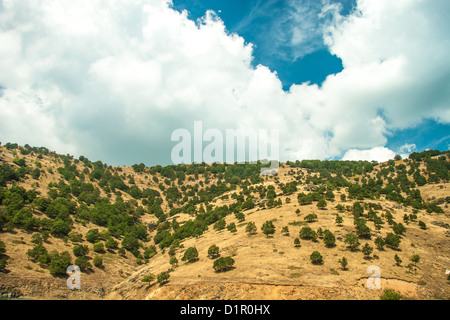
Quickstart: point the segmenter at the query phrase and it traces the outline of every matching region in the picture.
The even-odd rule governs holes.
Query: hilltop
[[[36,299],[379,299],[385,289],[392,289],[409,299],[450,299],[450,288],[446,269],[450,269],[450,232],[449,153],[434,150],[411,154],[408,159],[397,158],[384,163],[361,161],[325,161],[309,160],[281,163],[277,176],[260,176],[262,164],[195,164],[146,167],[143,163],[127,167],[113,166],[81,156],[61,155],[47,149],[8,143],[0,148],[0,239],[1,249],[0,295]],[[67,290],[65,269],[73,263],[81,267],[81,290]],[[381,289],[367,289],[368,266],[376,266],[379,270]],[[229,262],[219,272],[212,267],[221,258]],[[311,256],[316,250],[322,258],[312,263]],[[353,234],[356,245],[352,249],[349,235]],[[345,257],[348,263],[345,269],[340,262]]]

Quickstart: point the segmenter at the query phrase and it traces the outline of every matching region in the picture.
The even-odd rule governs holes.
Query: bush
[[[98,229],[92,229],[87,232],[85,237],[88,242],[94,243],[98,241],[99,239],[99,233]]]
[[[98,268],[102,268],[103,266],[103,260],[101,256],[95,256],[93,260],[93,262],[94,266]]]
[[[164,272],[160,273],[157,277],[157,282],[162,285],[162,284],[167,283],[169,278],[170,278],[170,274],[166,273],[167,272]]]
[[[96,242],[93,247],[93,250],[98,253],[103,253],[104,251],[104,246],[102,242]]]
[[[76,257],[80,257],[84,256],[89,253],[89,248],[87,246],[83,245],[75,245],[73,248],[73,253]]]
[[[81,271],[85,271],[92,267],[91,266],[91,265],[87,258],[88,257],[82,256],[77,258],[76,258],[74,263],[79,267]]]
[[[261,229],[264,234],[268,237],[270,235],[274,234],[275,232],[275,226],[274,226],[272,221],[267,221],[262,225]]]
[[[155,275],[151,274],[147,274],[149,275],[145,275],[142,279],[141,281],[144,282],[148,283],[152,282],[156,279]]]
[[[331,231],[327,230],[325,230],[324,235],[324,242],[327,247],[334,247],[336,242],[336,241],[335,237]]]
[[[350,249],[351,250],[353,251],[357,249],[360,245],[360,243],[356,234],[352,233],[348,233],[345,237],[344,241]]]
[[[367,257],[369,257],[373,251],[373,247],[371,246],[367,243],[363,246],[362,250],[363,254]]]
[[[257,228],[254,222],[250,222],[246,225],[246,229],[245,230],[248,234],[253,235],[251,234],[256,234]]]
[[[208,257],[213,258],[215,258],[219,256],[219,246],[218,248],[215,244],[211,246],[210,246],[208,250]]]
[[[316,214],[309,214],[305,216],[304,219],[305,220],[309,222],[313,222],[317,220],[317,218],[318,218]]]
[[[193,262],[197,261],[198,259],[198,252],[196,248],[195,247],[191,247],[186,250],[182,259],[182,261]]]
[[[310,255],[310,259],[313,264],[322,264],[323,262],[323,258],[321,254],[317,251],[315,251]]]
[[[222,272],[228,270],[232,268],[235,262],[233,258],[229,257],[223,257],[214,261],[213,268],[216,272]]]
[[[106,249],[111,250],[117,249],[118,247],[118,242],[111,237],[109,238],[108,239],[105,244]]]
[[[399,246],[401,242],[401,239],[396,235],[392,233],[388,233],[385,239],[385,241],[386,245],[394,249],[398,249]]]
[[[383,295],[380,296],[381,301],[382,300],[400,300],[402,299],[402,295],[394,290],[390,289],[385,289]]]
[[[50,232],[52,232],[50,233],[56,236],[67,236],[71,231],[71,226],[65,221],[58,219],[53,222]]]
[[[56,252],[51,253],[50,256],[51,261],[49,266],[48,268],[50,272],[53,276],[62,276],[66,275],[66,271],[67,269],[71,264],[71,259],[70,254],[66,251],[59,254]]]
[[[228,231],[233,232],[231,233],[237,232],[236,225],[233,221],[232,223],[228,224],[227,229]]]
[[[341,265],[343,270],[346,270],[348,265],[348,261],[346,257],[343,257],[343,258],[339,260],[339,262]]]
[[[300,230],[299,235],[300,238],[306,240],[316,240],[317,238],[317,236],[316,232],[309,227],[305,226],[307,227],[304,227]]]

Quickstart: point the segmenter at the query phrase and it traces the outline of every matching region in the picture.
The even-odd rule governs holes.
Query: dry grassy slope
[[[103,255],[105,268],[82,275],[82,291],[67,291],[65,278],[53,278],[48,271],[27,260],[25,252],[34,245],[30,242],[31,235],[19,230],[14,233],[0,233],[1,240],[7,244],[9,274],[0,274],[0,284],[19,288],[26,297],[52,299],[66,298],[71,299],[310,299],[378,299],[381,290],[368,290],[365,285],[368,275],[366,271],[369,264],[381,267],[382,288],[395,288],[408,297],[431,299],[450,297],[449,285],[444,274],[445,269],[450,269],[449,240],[447,229],[433,225],[433,221],[449,223],[449,209],[444,207],[445,215],[428,214],[422,211],[418,218],[427,224],[429,230],[421,230],[415,222],[407,226],[408,231],[402,239],[401,250],[397,252],[390,249],[383,251],[373,250],[378,259],[366,260],[361,252],[349,252],[340,238],[354,229],[351,213],[340,214],[344,217],[344,226],[337,226],[334,221],[337,212],[334,208],[340,201],[339,192],[335,192],[337,201],[333,204],[329,203],[327,210],[318,210],[315,205],[299,207],[295,194],[290,196],[291,203],[285,203],[286,196],[282,196],[283,207],[263,210],[253,209],[245,212],[246,221],[240,225],[231,214],[226,222],[237,222],[237,233],[233,234],[226,230],[218,232],[211,228],[198,239],[188,239],[183,242],[184,248],[195,246],[201,255],[199,261],[189,264],[181,262],[184,249],[177,250],[179,265],[170,274],[170,281],[162,286],[140,282],[143,276],[150,273],[157,274],[170,268],[168,253],[159,252],[147,265],[138,266],[134,257],[128,254],[126,259],[108,253]],[[310,224],[313,229],[330,229],[338,239],[336,248],[326,248],[321,240],[317,242],[303,241],[300,248],[294,248],[293,241],[304,223],[303,217],[312,212],[319,214],[319,220]],[[221,256],[233,256],[236,262],[235,269],[224,273],[214,273],[212,266],[214,261],[206,257],[208,248],[213,244],[219,246]],[[61,178],[56,169],[64,164],[49,155],[40,160],[45,173],[51,167],[54,173],[41,176],[37,190],[46,196],[48,182],[58,182]],[[137,174],[132,168],[122,167],[121,174],[132,175],[138,187],[158,189],[149,173]],[[421,187],[424,199],[434,197],[438,198],[448,196],[449,183]],[[406,268],[394,266],[394,257],[396,253],[404,260],[403,265],[407,265],[410,256],[418,253],[421,257],[417,274],[408,273]],[[392,209],[395,219],[400,222],[405,212],[411,213],[411,208],[402,208],[396,203],[381,200],[376,201],[386,208]],[[71,246],[52,236],[46,246],[50,250],[71,251]],[[260,227],[266,220],[273,220],[276,227],[275,236],[268,238],[261,233]],[[289,172],[301,171],[306,174],[304,169],[280,168],[278,179],[284,184],[294,178]],[[324,257],[324,265],[315,266],[310,263],[309,255],[317,249]],[[254,221],[258,228],[258,234],[249,237],[245,232],[245,222]],[[0,155],[7,163],[12,163],[13,154],[0,146]],[[337,261],[344,256],[349,260],[349,270],[343,271]],[[89,224],[85,226],[77,225],[77,231],[84,234],[91,228],[103,229]],[[180,223],[193,218],[188,214],[179,214],[174,217]],[[26,189],[32,188],[33,178],[19,183]],[[34,155],[21,156],[30,164],[37,160]],[[290,236],[285,236],[280,233],[283,226],[289,226]],[[150,215],[143,215],[142,222],[152,222],[156,219]],[[215,205],[229,204],[233,201],[216,199]],[[379,233],[384,236],[392,229],[385,225]],[[263,183],[275,185],[274,179],[270,178]],[[124,192],[121,196],[126,200],[133,199]],[[294,213],[297,208],[301,209],[300,215]],[[80,162],[78,170],[84,169]],[[369,226],[374,230],[373,224],[369,222]],[[373,247],[373,240],[363,242],[370,242]],[[343,205],[353,204],[349,201]]]
[[[283,207],[264,210],[253,209],[245,212],[246,222],[253,221],[260,228],[265,221],[272,220],[276,228],[275,236],[267,238],[259,230],[257,235],[250,236],[245,233],[245,223],[239,224],[232,215],[227,217],[227,223],[237,222],[237,233],[233,234],[226,230],[218,232],[212,228],[199,238],[183,241],[184,249],[178,249],[176,256],[180,265],[170,272],[170,281],[163,286],[153,283],[148,284],[141,282],[142,277],[151,273],[155,275],[171,268],[168,254],[159,254],[152,259],[150,263],[140,268],[131,276],[115,288],[108,298],[115,299],[378,299],[382,290],[369,290],[366,286],[368,265],[380,266],[382,289],[392,288],[398,290],[406,297],[414,299],[450,299],[450,287],[446,279],[445,270],[450,269],[449,236],[447,229],[433,225],[433,221],[448,223],[450,211],[446,207],[444,215],[428,214],[421,210],[417,217],[428,225],[428,230],[421,230],[416,223],[407,224],[407,233],[402,238],[401,251],[396,251],[387,248],[383,251],[374,250],[374,255],[379,257],[370,260],[364,259],[361,251],[350,252],[342,241],[345,234],[355,230],[352,214],[343,213],[344,221],[343,226],[337,226],[335,222],[336,209],[319,210],[313,205],[300,207],[296,202],[295,196],[292,202],[287,205],[283,196]],[[317,213],[319,221],[308,224],[315,230],[320,227],[331,230],[338,239],[336,248],[326,248],[322,240],[315,242],[301,240],[301,248],[294,248],[293,241],[297,236],[302,225],[306,225],[303,219],[308,213]],[[232,256],[236,263],[233,270],[218,274],[212,269],[213,261],[207,257],[207,249],[214,243],[220,248],[220,256]],[[369,202],[382,204],[383,208],[392,210],[395,220],[401,223],[404,213],[411,214],[411,209],[401,207],[397,203],[381,200]],[[185,249],[194,245],[199,251],[200,259],[194,263],[187,263],[180,261]],[[408,272],[406,267],[412,254],[419,254],[421,258],[417,274]],[[432,185],[426,186],[430,196],[442,196],[450,185],[441,183],[442,189]],[[324,265],[312,265],[309,258],[310,254],[317,249],[324,257]],[[382,237],[393,230],[385,224],[379,232],[373,232],[373,239],[361,241],[363,246],[367,241],[374,247],[373,240],[379,233]],[[349,261],[349,268],[345,271],[341,269],[338,260],[345,256]],[[281,168],[280,173],[280,181],[285,183],[291,179],[289,175],[285,176],[286,169]],[[403,260],[402,267],[395,266],[394,257],[397,253]],[[283,226],[289,226],[290,236],[283,236],[280,232]],[[347,205],[352,203],[337,200],[330,208],[340,203]],[[297,208],[301,209],[299,216],[295,212]],[[373,225],[369,221],[369,225],[373,231]],[[291,225],[299,221],[300,225]],[[340,199],[338,192],[335,199]]]

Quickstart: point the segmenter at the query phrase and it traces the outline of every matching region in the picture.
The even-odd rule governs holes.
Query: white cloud
[[[408,127],[426,118],[434,118],[444,123],[449,123],[450,43],[446,32],[450,27],[446,14],[450,6],[448,0],[420,0],[386,1],[358,0],[358,10],[347,18],[339,17],[337,8],[327,7],[323,14],[334,13],[333,27],[327,29],[325,41],[332,52],[342,58],[345,69],[340,73],[328,77],[322,87],[306,84],[292,86],[289,92],[284,92],[276,73],[264,66],[252,67],[253,46],[237,35],[229,33],[220,19],[210,12],[199,23],[189,20],[186,13],[179,13],[171,8],[170,2],[162,0],[134,0],[50,1],[3,0],[0,9],[0,86],[5,88],[0,99],[0,137],[4,141],[42,145],[63,153],[68,152],[118,164],[142,162],[153,163],[168,163],[171,152],[171,132],[178,128],[192,129],[194,120],[203,120],[205,128],[232,129],[237,128],[280,129],[281,159],[328,158],[339,157],[348,149],[369,150],[386,157],[388,150],[371,148],[386,145],[389,130]],[[299,37],[291,39],[294,45],[302,42],[299,30],[294,30]],[[348,156],[364,154],[352,151]]]
[[[373,161],[384,162],[394,158],[396,154],[391,150],[387,148],[383,147],[376,147],[366,150],[362,150],[352,149],[348,150],[344,155],[342,159],[343,160],[360,161],[358,160],[367,161]]]

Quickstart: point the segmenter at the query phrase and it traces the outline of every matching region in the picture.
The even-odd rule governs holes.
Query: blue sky
[[[339,0],[147,0],[125,1],[108,0],[52,1],[0,0],[0,140],[47,147],[58,152],[84,156],[116,165],[130,165],[143,162],[149,165],[173,163],[171,153],[175,144],[170,137],[175,130],[184,128],[192,132],[195,121],[202,121],[204,129],[213,129],[223,133],[229,129],[280,130],[280,160],[317,159],[386,160],[396,155],[429,149],[448,150],[450,142],[450,43],[448,34],[450,5],[448,0],[389,1]]]

